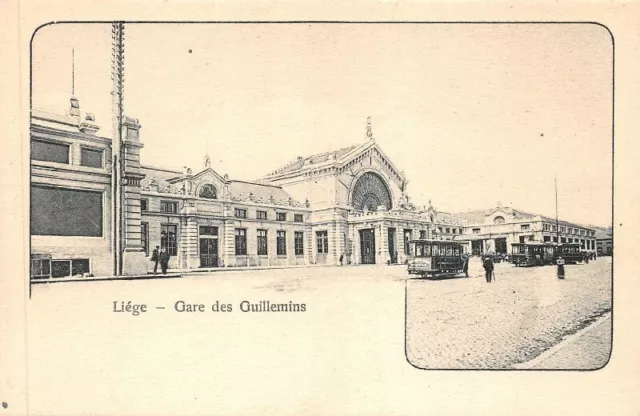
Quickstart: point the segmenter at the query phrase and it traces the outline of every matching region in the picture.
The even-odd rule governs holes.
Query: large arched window
[[[203,198],[212,199],[217,199],[217,191],[215,187],[213,185],[209,184],[204,184],[200,189],[199,193],[199,197]]]
[[[353,207],[357,210],[364,210],[365,208],[370,211],[375,211],[380,206],[385,206],[387,210],[391,209],[392,205],[390,193],[385,182],[378,174],[372,172],[368,172],[359,177],[353,189],[351,201]]]
[[[494,219],[494,224],[504,224],[505,222],[505,218],[501,216],[496,216]]]

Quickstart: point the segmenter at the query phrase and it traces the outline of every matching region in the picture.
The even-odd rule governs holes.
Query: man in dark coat
[[[159,246],[156,246],[156,247],[153,251],[151,258],[151,261],[154,262],[154,266],[153,273],[156,274],[157,274],[157,270],[159,261]]]
[[[162,247],[159,257],[160,262],[163,275],[164,274],[168,273],[167,272],[170,256],[166,249]]]
[[[468,271],[469,265],[469,255],[467,254],[463,254],[462,257],[463,266],[463,270],[465,274],[466,277],[469,277]]]
[[[485,270],[485,274],[487,283],[491,283],[493,275],[494,265],[493,261],[490,256],[487,256],[484,261],[483,263],[483,267]]]

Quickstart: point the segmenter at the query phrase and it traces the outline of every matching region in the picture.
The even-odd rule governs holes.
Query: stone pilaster
[[[194,269],[199,267],[200,265],[198,253],[198,224],[196,216],[197,210],[192,199],[186,200],[182,211],[180,240],[179,241],[180,267],[184,269]]]
[[[221,257],[223,260],[225,267],[236,265],[235,248],[235,233],[234,220],[232,208],[229,204],[225,204],[223,209],[224,211],[223,236],[221,245],[223,246]]]

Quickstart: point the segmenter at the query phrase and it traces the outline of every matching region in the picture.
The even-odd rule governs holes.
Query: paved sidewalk
[[[595,370],[603,367],[608,361],[611,349],[611,338],[612,320],[611,313],[609,313],[588,327],[570,337],[530,362],[522,364],[516,368],[538,370],[542,369],[557,370]]]

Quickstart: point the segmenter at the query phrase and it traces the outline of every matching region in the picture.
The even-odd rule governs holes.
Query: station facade
[[[465,243],[466,250],[477,254],[508,251],[510,243],[524,241],[552,241],[556,234],[547,218],[499,206],[492,210],[455,214],[438,211],[431,205],[415,206],[407,193],[407,179],[376,143],[369,124],[365,140],[361,144],[297,159],[255,181],[235,180],[214,170],[207,155],[200,169],[178,171],[141,164],[141,126],[137,119],[125,117],[123,124],[122,158],[121,201],[114,200],[112,139],[98,135],[99,127],[90,113],[81,118],[78,100],[72,97],[69,113],[63,116],[33,110],[31,121],[31,274],[34,279],[60,278],[82,275],[112,275],[117,273],[115,259],[120,249],[123,262],[121,274],[145,274],[152,270],[151,254],[156,247],[166,248],[170,255],[169,269],[186,270],[226,267],[363,264],[403,264],[411,253],[410,241],[416,239],[458,240]],[[588,228],[561,222],[561,241],[584,242],[586,250],[595,250],[595,239]],[[116,223],[121,224],[120,238],[114,230]]]
[[[479,255],[488,253],[497,254],[511,254],[511,248],[513,243],[579,243],[581,251],[596,253],[596,230],[581,225],[544,216],[504,206],[499,201],[496,207],[488,209],[454,214],[465,223],[464,234],[456,239],[469,245],[471,254]]]

